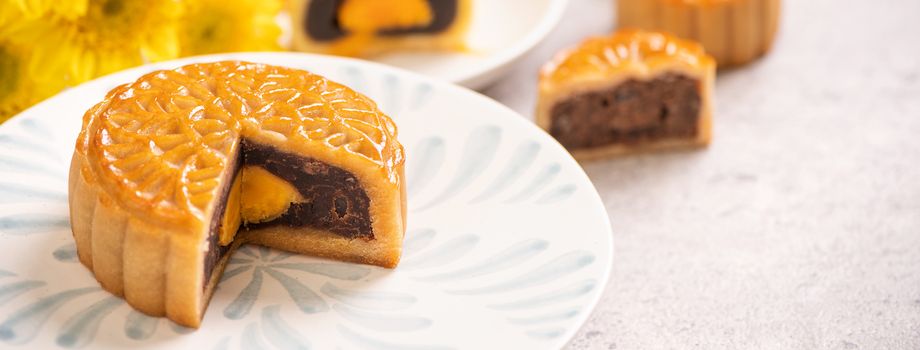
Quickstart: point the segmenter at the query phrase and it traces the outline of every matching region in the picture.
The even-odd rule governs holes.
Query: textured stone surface
[[[920,38],[920,0],[786,0],[778,42],[769,56],[741,69],[718,72],[714,144],[702,151],[644,155],[587,164],[585,168],[595,183],[610,214],[615,236],[613,276],[598,307],[568,349],[730,348],[735,349],[920,349]],[[537,68],[558,49],[577,43],[582,36],[610,31],[613,23],[612,0],[572,0],[564,23],[505,80],[484,92],[531,118],[533,114]]]

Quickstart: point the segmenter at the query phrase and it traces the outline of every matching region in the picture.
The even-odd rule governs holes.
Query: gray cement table
[[[569,349],[920,349],[920,0],[785,0],[780,35],[771,55],[753,64],[733,71],[719,71],[713,143],[707,150],[643,155],[585,164],[608,210],[615,235],[615,253],[611,281],[592,317],[570,344]],[[537,68],[559,49],[576,43],[586,35],[608,32],[613,26],[613,0],[572,0],[563,23],[502,82],[483,91],[532,119]]]

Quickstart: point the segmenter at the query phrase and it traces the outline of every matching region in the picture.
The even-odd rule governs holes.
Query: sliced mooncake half
[[[253,63],[228,61],[193,65],[146,74],[134,82],[117,87],[85,115],[71,165],[69,194],[72,228],[81,262],[91,269],[105,290],[124,297],[134,308],[151,315],[167,317],[184,326],[197,327],[229,256],[240,244],[250,242],[293,252],[393,268],[399,261],[406,220],[403,148],[397,140],[397,129],[391,119],[378,110],[374,102],[347,87],[302,70]]]
[[[543,67],[539,80],[539,92],[536,118],[538,125],[545,129],[577,158],[587,159],[642,150],[707,145],[711,134],[712,95],[716,64],[697,43],[678,39],[666,33],[631,30],[625,30],[605,37],[589,38],[577,47],[562,52]]]
[[[395,50],[462,50],[466,48],[465,39],[468,30],[472,9],[472,0],[291,0],[286,2],[292,19],[293,45],[296,50],[351,56],[367,56]]]

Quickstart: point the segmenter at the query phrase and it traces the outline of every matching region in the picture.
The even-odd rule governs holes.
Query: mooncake
[[[645,150],[707,145],[711,134],[712,95],[716,64],[700,45],[660,32],[633,30],[622,30],[609,36],[589,38],[576,47],[561,52],[543,67],[540,74],[536,121],[577,158],[587,159]]]
[[[472,0],[291,0],[286,3],[292,19],[293,47],[298,50],[349,56],[368,56],[398,50],[424,50],[439,51],[462,50],[466,49],[465,40],[472,11]]]
[[[704,46],[707,53],[714,57],[720,66],[732,66],[745,64],[765,54],[772,46],[778,28],[781,0],[617,0],[618,27],[666,31],[683,38],[699,42]]]
[[[197,327],[229,257],[240,244],[249,243],[315,256],[393,268],[399,261],[406,222],[404,151],[397,139],[397,127],[390,118],[377,109],[375,102],[347,87],[306,71],[255,63],[226,61],[191,65],[149,73],[134,82],[116,87],[86,113],[72,159],[69,181],[69,198],[72,229],[80,261],[91,270],[104,289],[125,298],[131,306],[149,315],[164,316],[184,326]]]

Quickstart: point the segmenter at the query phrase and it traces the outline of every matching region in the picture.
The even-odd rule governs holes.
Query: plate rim
[[[465,77],[459,76],[450,82],[472,89],[482,89],[498,79],[503,70],[515,61],[521,58],[537,46],[557,27],[569,5],[569,0],[549,0],[549,5],[537,25],[530,30],[517,42],[503,50],[499,50],[493,55],[488,55],[485,63],[481,65],[479,69],[472,69]]]
[[[342,61],[357,65],[361,65],[389,73],[407,76],[412,79],[430,84],[439,89],[445,89],[454,93],[467,95],[506,112],[508,116],[500,116],[496,118],[508,118],[510,123],[529,130],[550,143],[563,150],[565,155],[561,160],[576,168],[574,174],[586,182],[590,189],[589,197],[595,202],[594,209],[605,221],[601,235],[609,242],[604,250],[609,259],[602,267],[598,292],[589,299],[586,310],[578,315],[574,323],[578,327],[572,327],[550,344],[556,348],[561,348],[571,343],[575,336],[584,326],[597,309],[598,304],[609,286],[615,257],[614,252],[615,239],[610,219],[603,201],[593,182],[583,168],[559,142],[544,130],[522,115],[509,107],[479,92],[439,79],[426,76],[416,72],[372,61],[354,58],[299,52],[238,52],[191,56],[173,60],[150,63],[111,73],[66,89],[15,115],[0,125],[0,130],[10,128],[21,120],[32,118],[42,118],[42,115],[35,112],[69,95],[80,92],[80,87],[98,84],[121,75],[131,75],[152,70],[173,68],[192,63],[225,60],[235,60],[259,62],[261,58],[282,57],[307,57],[318,60]]]

